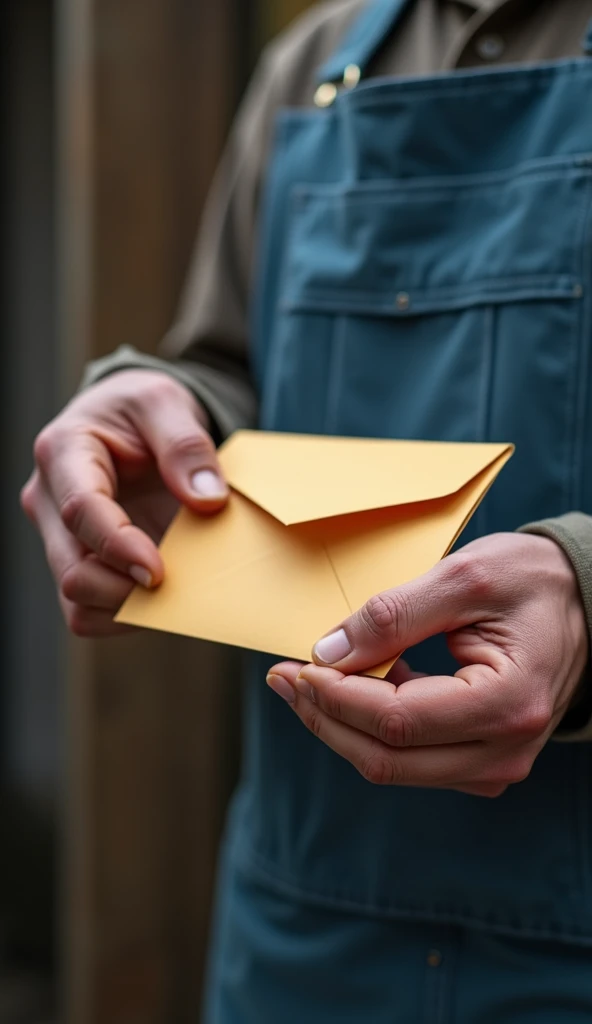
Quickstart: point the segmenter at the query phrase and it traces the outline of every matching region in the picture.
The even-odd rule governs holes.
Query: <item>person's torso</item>
[[[326,109],[285,111],[278,123],[262,232],[262,263],[255,323],[263,429],[348,435],[464,441],[513,441],[517,453],[481,508],[462,540],[577,508],[592,513],[592,483],[586,471],[592,450],[592,411],[589,403],[592,311],[592,58],[582,58],[489,71],[471,69],[413,79],[375,78],[343,91]],[[494,802],[441,791],[374,788],[308,733],[264,685],[265,658],[257,658],[250,674],[244,780],[233,811],[232,848],[242,867],[308,898],[371,913],[471,922],[483,926],[592,942],[592,855],[590,848],[590,746],[548,745],[528,780]],[[395,22],[396,0],[375,0],[325,71],[363,64]],[[409,654],[411,662],[426,672],[447,670],[445,647],[437,641]]]

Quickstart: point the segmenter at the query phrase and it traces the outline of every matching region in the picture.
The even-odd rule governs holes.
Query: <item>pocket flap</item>
[[[582,297],[581,267],[583,236],[591,175],[588,161],[553,162],[518,172],[463,178],[357,184],[353,186],[296,186],[292,197],[293,209],[281,301],[284,310],[403,316],[458,309],[473,305],[544,299],[572,299]]]

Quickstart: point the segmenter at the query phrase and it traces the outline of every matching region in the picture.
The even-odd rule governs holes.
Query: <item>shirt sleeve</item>
[[[209,413],[216,441],[221,441],[236,428],[254,426],[257,418],[257,397],[249,366],[248,309],[256,243],[257,208],[276,102],[269,56],[266,52],[262,58],[241,106],[207,202],[186,285],[176,320],[154,357],[126,345],[87,366],[82,385],[88,386],[115,372],[127,369],[144,369],[166,372],[188,387]]]
[[[255,426],[258,415],[257,395],[250,369],[249,346],[249,319],[250,295],[256,262],[259,201],[269,157],[276,112],[282,106],[310,106],[316,85],[316,69],[323,63],[363,7],[367,0],[332,0],[311,7],[265,49],[238,113],[208,199],[177,319],[154,357],[126,346],[88,366],[82,382],[85,387],[117,371],[142,368],[167,372],[189,388],[209,413],[215,440],[220,442],[237,428]]]
[[[560,517],[526,525],[519,531],[548,537],[556,542],[563,550],[570,561],[576,574],[584,607],[590,637],[592,638],[592,516],[577,512],[571,512]],[[566,715],[555,735],[555,739],[566,741],[592,741],[592,669],[589,661],[579,700]]]

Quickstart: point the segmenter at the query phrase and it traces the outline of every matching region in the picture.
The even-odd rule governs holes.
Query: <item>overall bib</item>
[[[279,117],[262,213],[261,260],[254,315],[254,357],[264,429],[345,435],[460,441],[513,441],[518,449],[460,541],[575,509],[592,513],[592,405],[589,400],[592,335],[592,60],[585,56],[541,65],[455,72],[414,79],[371,79],[341,93],[328,109],[285,110]],[[445,944],[467,930],[483,944],[501,942],[539,950],[545,983],[560,979],[592,1020],[592,745],[550,743],[537,760],[530,778],[495,801],[435,790],[373,787],[304,729],[297,718],[265,685],[265,672],[274,659],[252,658],[246,699],[243,777],[231,811],[220,877],[220,903],[212,959],[208,1022],[220,1024],[315,1021],[422,1021],[398,1002],[405,981],[403,944],[387,959],[389,939],[407,935],[410,948],[426,927],[435,930]],[[407,5],[403,0],[372,0],[336,55],[319,71],[319,81],[340,81],[350,63],[364,71]],[[437,639],[408,654],[412,666],[433,674],[453,669],[444,644]],[[525,1015],[490,1018],[560,1023],[566,1001],[528,1016],[526,993],[517,993]],[[276,1016],[261,1008],[272,990],[281,1001]],[[570,979],[561,950],[583,969]],[[483,990],[489,980],[476,964],[471,975]],[[255,967],[248,950],[264,950]],[[357,1007],[355,985],[367,992]],[[381,1006],[368,1000],[380,990]]]

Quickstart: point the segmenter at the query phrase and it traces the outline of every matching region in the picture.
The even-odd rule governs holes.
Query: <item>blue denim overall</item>
[[[592,512],[592,405],[589,399],[592,332],[592,60],[585,56],[541,65],[462,71],[412,79],[373,78],[341,93],[328,109],[285,110],[279,117],[264,201],[260,269],[255,309],[255,369],[261,393],[263,429],[347,435],[468,441],[513,441],[517,451],[464,535],[463,540],[575,509]],[[592,747],[549,743],[528,779],[493,802],[452,792],[373,787],[310,734],[263,682],[270,660],[260,657],[251,669],[246,701],[243,779],[232,807],[221,875],[222,894],[212,972],[213,1007],[222,962],[241,962],[239,920],[248,916],[252,935],[268,928],[264,899],[298,901],[310,916],[341,913],[344,929],[373,920],[378,928],[457,927],[518,941],[568,944],[590,959],[590,1019],[592,1019]],[[279,912],[265,955],[281,998],[301,1011],[278,1012],[277,1021],[379,1020],[352,1009],[345,958],[340,966],[338,941],[323,942],[313,928]],[[319,71],[319,81],[339,81],[349,63],[365,70],[407,5],[401,0],[373,0],[333,58]],[[315,961],[340,980],[323,1012],[298,999],[312,973],[288,972],[308,943],[315,947]],[[412,665],[435,674],[449,669],[446,647],[437,640],[408,655]],[[388,965],[378,974],[371,940],[361,933],[355,971],[389,987]],[[243,965],[234,979],[247,1004],[262,980]],[[219,1024],[258,1021],[257,1011],[234,1017],[219,1009],[207,1018]]]

